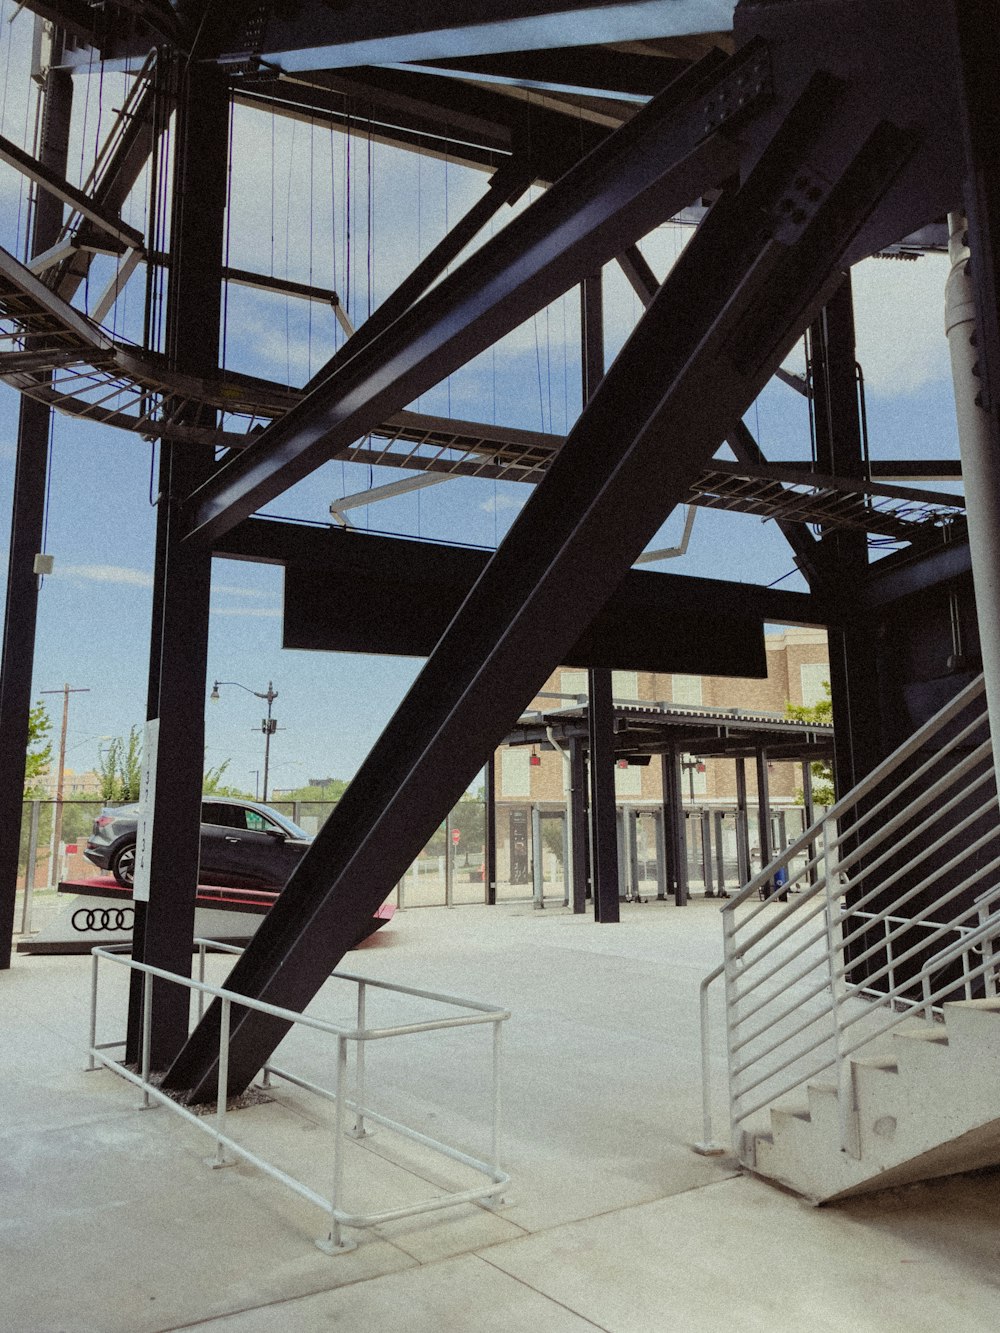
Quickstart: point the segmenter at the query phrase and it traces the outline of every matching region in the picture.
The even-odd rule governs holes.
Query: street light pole
[[[273,689],[273,682],[269,681],[267,692],[255,691],[239,682],[215,680],[209,697],[211,702],[219,702],[219,687],[233,685],[267,702],[267,716],[261,721],[261,729],[265,737],[265,744],[262,799],[266,803],[268,795],[270,737],[277,729],[277,720],[272,717],[273,702],[278,696],[278,692]]]

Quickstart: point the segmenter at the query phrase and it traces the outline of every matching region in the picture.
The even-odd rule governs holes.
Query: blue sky
[[[231,264],[337,288],[359,323],[483,190],[485,177],[446,160],[420,159],[356,139],[348,158],[343,135],[239,111],[235,117],[229,254]],[[78,771],[93,767],[102,737],[120,734],[144,718],[155,514],[149,496],[153,447],[136,436],[54,415],[46,546],[57,564],[41,590],[34,690],[87,686],[71,703],[67,764]],[[284,651],[281,647],[281,575],[272,568],[230,561],[215,561],[208,675],[263,690],[274,680],[279,731],[272,744],[272,786],[294,787],[313,777],[352,775],[419,668],[417,661]],[[932,256],[915,263],[868,261],[855,271],[859,359],[865,369],[872,456],[955,457],[957,448],[942,311],[946,261]],[[574,291],[412,405],[418,410],[561,432],[573,423],[580,401],[578,301]],[[295,385],[319,368],[343,338],[330,309],[231,287],[227,307],[226,364]],[[514,520],[529,492],[514,484],[457,479],[353,514],[359,527],[494,547]],[[772,523],[701,511],[687,556],[663,568],[768,584],[793,571],[789,549]],[[206,765],[230,761],[230,779],[252,790],[262,760],[261,707],[240,690],[228,690],[217,705],[192,699],[192,709],[207,708]],[[746,419],[768,457],[804,460],[809,452],[805,401],[776,381],[767,387]],[[328,463],[270,507],[270,511],[325,522],[330,500],[400,476],[397,470]],[[34,116],[26,90],[24,47],[30,16],[7,23],[7,5],[0,8],[0,121],[9,136],[25,143]],[[96,138],[105,132],[122,94],[121,79],[107,75],[101,99],[98,70],[78,77],[70,174],[82,179]],[[0,572],[6,573],[18,396],[0,386]],[[615,354],[642,311],[617,268],[605,272],[608,358]],[[21,179],[4,167],[0,172],[0,242],[17,253],[25,214]],[[642,248],[661,277],[691,233],[671,225],[648,238]],[[109,322],[124,336],[139,336],[141,270]],[[145,181],[140,181],[125,216],[141,227],[145,218]],[[654,546],[670,545],[680,535],[681,515],[669,517]],[[782,586],[803,586],[794,571]],[[788,363],[801,367],[801,350]]]

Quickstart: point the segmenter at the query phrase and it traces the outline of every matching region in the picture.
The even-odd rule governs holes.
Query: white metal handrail
[[[720,1151],[713,1141],[708,1070],[708,993],[713,982],[724,976],[730,1124],[734,1143],[745,1160],[752,1150],[747,1121],[817,1076],[831,1070],[840,1093],[841,1147],[857,1155],[857,1135],[850,1056],[918,1011],[932,1022],[943,999],[997,994],[995,958],[1000,962],[1000,910],[1000,828],[991,744],[980,676],[722,906],[725,962],[702,982],[703,1136],[698,1151]]]
[[[232,1164],[227,1152],[248,1162],[323,1210],[329,1219],[330,1235],[316,1242],[326,1253],[339,1253],[356,1247],[343,1237],[343,1227],[361,1229],[463,1203],[497,1204],[510,1178],[500,1167],[500,1140],[502,1027],[511,1013],[483,1003],[337,971],[330,978],[357,985],[357,1024],[348,1026],[276,1006],[204,981],[205,952],[243,953],[239,947],[196,938],[199,954],[199,978],[190,978],[126,957],[130,944],[92,948],[89,1068],[107,1067],[142,1090],[144,1107],[159,1102],[216,1140],[216,1154],[210,1165],[219,1167]],[[262,1067],[266,1086],[276,1077],[335,1103],[332,1185],[328,1198],[237,1142],[226,1131],[230,1021],[233,1004],[335,1037],[337,1045],[334,1088],[330,1090],[270,1062]],[[367,1106],[365,1091],[365,1044],[392,1037],[476,1025],[492,1025],[492,1105],[489,1161],[483,1161]],[[366,1120],[381,1125],[486,1176],[490,1183],[461,1191],[452,1191],[400,1207],[370,1213],[346,1212],[342,1206],[346,1132],[356,1138],[364,1137]],[[173,983],[198,994],[199,1018],[205,994],[221,1002],[216,1112],[210,1122],[162,1091],[150,1076],[152,977]],[[99,963],[103,960],[142,975],[142,1018],[140,1067],[137,1072],[106,1052],[124,1046],[124,1040],[97,1043]],[[372,988],[468,1010],[444,1018],[370,1027],[366,1020],[367,991]],[[356,1042],[354,1097],[347,1093],[347,1043]],[[347,1112],[356,1116],[353,1130],[346,1131]]]

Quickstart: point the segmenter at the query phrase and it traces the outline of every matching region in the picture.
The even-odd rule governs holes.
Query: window
[[[501,751],[501,795],[506,797],[529,796],[531,771],[530,766],[530,750],[526,747],[508,749]]]
[[[634,701],[638,699],[638,682],[637,671],[612,671],[612,694],[615,699]]]
[[[219,826],[245,830],[247,826],[246,813],[244,808],[221,802],[204,802],[202,812],[202,822]]]
[[[588,673],[584,670],[562,670],[560,677],[559,693],[578,696],[588,694]]]
[[[824,700],[827,696],[825,683],[829,682],[830,670],[828,662],[806,664],[800,665],[800,674],[802,702],[805,706],[812,706]]]
[[[277,825],[258,812],[251,810],[245,810],[245,816],[246,826],[250,831],[265,832],[277,830]]]
[[[698,676],[678,674],[673,674],[672,679],[672,696],[673,702],[691,705],[701,705],[703,701],[702,690],[702,678]]]

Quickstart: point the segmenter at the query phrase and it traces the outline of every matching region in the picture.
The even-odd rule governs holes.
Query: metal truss
[[[356,934],[357,921],[380,903],[551,672],[616,589],[632,564],[836,287],[836,265],[916,146],[913,133],[883,122],[864,132],[853,118],[838,120],[843,85],[818,75],[787,114],[741,188],[726,192],[682,255],[587,406],[546,476],[448,627],[427,663],[230,977],[233,990],[296,1009],[306,1006]],[[220,1013],[213,1005],[164,1079],[166,1087],[185,1091],[194,1102],[215,1096]],[[243,1089],[284,1034],[284,1024],[246,1012],[233,1022],[229,1068],[229,1091]],[[263,476],[263,452],[240,473],[235,495],[224,483],[197,512],[206,530],[221,513],[233,518]],[[328,401],[311,422],[308,412],[280,441],[284,452],[315,443],[316,416],[325,435],[334,405]],[[850,147],[846,159],[823,149],[822,131],[834,122]],[[406,380],[407,344],[401,334],[392,366]],[[566,236],[549,222],[548,246],[565,248]],[[605,191],[623,182],[612,161]]]

